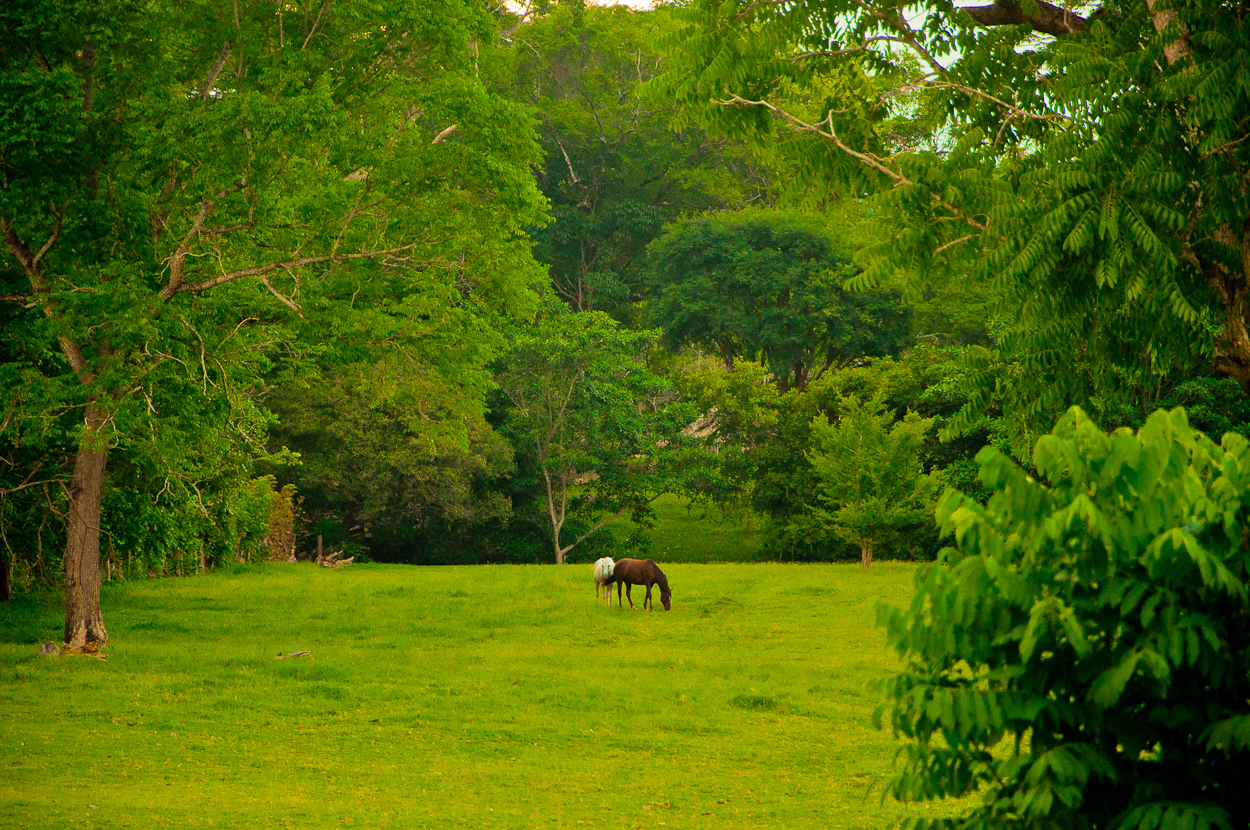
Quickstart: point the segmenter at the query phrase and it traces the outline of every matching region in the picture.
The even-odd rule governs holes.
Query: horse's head
[[[666,587],[661,590],[661,600],[665,610],[667,611],[671,610],[671,590]]]

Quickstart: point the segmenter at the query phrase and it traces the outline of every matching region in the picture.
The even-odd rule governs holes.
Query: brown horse
[[[618,606],[623,604],[621,600],[622,586],[626,597],[634,608],[630,588],[634,585],[645,586],[647,591],[643,604],[644,609],[649,606],[654,610],[651,592],[652,586],[658,584],[660,588],[661,601],[666,611],[671,609],[671,591],[666,577],[653,560],[621,559],[614,564],[611,580],[617,583],[618,593]]]

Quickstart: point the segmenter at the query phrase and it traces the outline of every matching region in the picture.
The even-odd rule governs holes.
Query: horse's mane
[[[663,593],[670,593],[669,585],[666,576],[657,566],[652,563],[655,571],[656,581]]]

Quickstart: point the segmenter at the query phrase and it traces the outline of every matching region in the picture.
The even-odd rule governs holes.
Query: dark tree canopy
[[[732,214],[717,214],[677,221],[647,251],[647,274],[654,296],[649,317],[663,328],[663,343],[671,349],[690,344],[716,354],[730,367],[736,359],[761,357],[775,376],[779,389],[800,391],[834,365],[860,357],[894,354],[906,344],[910,318],[899,297],[883,291],[847,291],[841,284],[855,272],[837,241],[817,220],[795,213],[750,210]]]
[[[536,257],[548,267],[554,291],[575,311],[600,310],[627,316],[626,305],[639,301],[643,288],[637,270],[646,246],[672,217],[695,210],[747,204],[768,197],[768,183],[760,163],[739,144],[711,138],[694,126],[677,130],[669,101],[642,99],[640,90],[661,71],[663,63],[656,44],[677,25],[668,9],[642,13],[628,8],[554,4],[544,7],[505,37],[506,48],[491,54],[488,65],[492,84],[500,93],[537,110],[544,161],[536,171],[538,186],[552,204],[552,223],[532,230]]]

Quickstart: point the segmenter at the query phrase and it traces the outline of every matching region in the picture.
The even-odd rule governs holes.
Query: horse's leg
[[[652,587],[653,583],[648,583],[646,586],[646,596],[644,600],[644,609],[648,608],[652,611],[654,611],[652,597]]]
[[[618,608],[623,607],[623,604],[621,600],[621,594],[623,585],[624,584],[618,581],[617,583],[618,591]]]
[[[634,605],[632,601],[632,596],[631,592],[632,588],[632,583],[626,583],[625,587],[625,591],[626,597],[630,602],[632,611],[634,609]]]

